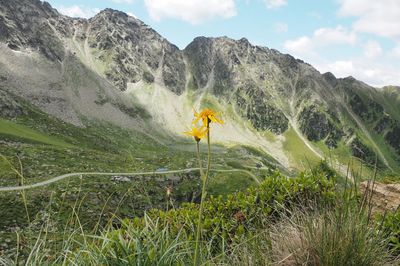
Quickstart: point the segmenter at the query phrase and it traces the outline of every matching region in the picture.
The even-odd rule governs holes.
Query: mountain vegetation
[[[383,265],[398,264],[399,244],[398,211],[376,216],[368,193],[360,194],[357,184],[368,179],[381,182],[399,182],[400,164],[400,87],[390,86],[375,88],[351,77],[337,78],[331,73],[321,73],[308,63],[276,50],[251,44],[247,39],[234,40],[227,37],[196,37],[183,51],[140,20],[117,10],[106,9],[89,19],[66,17],[41,0],[0,0],[0,218],[0,265],[133,265],[190,265],[200,242],[200,262],[204,264],[265,265]],[[190,129],[194,111],[211,108],[224,120],[224,125],[213,125],[210,135],[212,146],[209,153],[205,141],[199,143],[200,164],[212,166],[207,181],[207,195],[203,189],[195,142],[183,135]],[[196,231],[199,220],[203,222],[200,241],[196,241]],[[204,213],[199,213],[199,205],[204,199]],[[205,159],[208,153],[211,159],[210,165]]]

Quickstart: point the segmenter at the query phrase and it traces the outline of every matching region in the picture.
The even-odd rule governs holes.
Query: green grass
[[[396,154],[396,152],[393,148],[388,145],[382,136],[374,132],[371,132],[371,136],[374,140],[375,142],[378,146],[381,151],[388,162],[389,166],[393,169],[394,172],[400,173],[400,156]]]
[[[262,136],[268,140],[268,141],[272,142],[276,142],[278,138],[277,137],[275,134],[269,131],[264,131],[263,133],[262,131]]]
[[[354,93],[361,97],[365,101],[372,99],[383,106],[384,112],[390,114],[390,117],[398,121],[400,120],[399,98],[399,94],[396,90],[390,93],[390,89],[383,91],[363,88],[353,87],[352,89]],[[387,143],[384,139],[383,134],[376,133],[373,129],[376,123],[381,117],[376,118],[377,121],[372,121],[371,120],[369,124],[360,117],[359,118],[364,124],[366,128],[369,132],[373,141],[374,141],[379,150],[381,151],[387,161],[389,165],[395,172],[399,172],[400,159],[395,150],[387,144]],[[369,140],[357,126],[353,119],[347,115],[343,117],[346,125],[352,125],[356,130],[358,136],[366,143],[375,150],[375,146],[371,145],[371,140]],[[344,110],[342,110],[343,115],[344,114],[348,113]]]
[[[336,148],[329,150],[329,148],[324,144],[322,139],[322,141],[312,143],[317,147],[324,153],[326,160],[331,166],[333,168],[337,171],[339,171],[339,166],[343,170],[347,171],[347,167],[350,173],[359,173],[359,171],[362,171],[361,175],[363,180],[371,178],[374,174],[374,168],[370,166],[365,165],[361,160],[357,158],[352,156],[351,152],[348,146],[347,147],[343,141],[339,142]],[[379,177],[383,173],[377,172]],[[336,163],[339,162],[340,166]],[[346,167],[345,169],[342,167]]]
[[[202,241],[200,247],[200,260],[203,265],[328,265],[336,266],[349,265],[398,265],[399,259],[391,249],[391,235],[385,234],[393,228],[398,228],[398,224],[394,222],[385,224],[385,231],[379,230],[379,224],[372,220],[368,210],[368,205],[363,205],[353,190],[344,190],[335,183],[336,176],[315,170],[301,174],[295,178],[286,178],[277,173],[266,178],[260,186],[250,188],[244,192],[230,194],[226,197],[211,197],[205,204],[205,214]],[[14,264],[17,259],[31,265],[63,264],[73,265],[190,265],[193,260],[195,227],[198,209],[197,204],[186,204],[182,207],[165,211],[154,209],[140,218],[124,219],[107,215],[107,223],[93,231],[85,228],[81,213],[87,213],[85,202],[79,198],[72,211],[77,216],[71,216],[67,225],[62,231],[63,235],[57,234],[57,224],[53,221],[59,212],[48,213],[32,224],[28,230],[19,233],[22,245],[18,256],[3,256],[8,264]],[[109,212],[99,209],[95,214]],[[81,193],[85,195],[83,186]]]
[[[160,134],[160,143],[142,133],[125,129],[93,120],[84,120],[85,128],[76,127],[53,118],[29,106],[29,114],[12,121],[0,119],[0,150],[15,167],[19,168],[16,154],[21,159],[26,184],[35,183],[64,173],[85,171],[108,172],[119,172],[152,171],[158,168],[179,169],[196,166],[194,143],[184,139],[174,140],[168,139]],[[115,229],[121,225],[121,221],[115,217],[128,218],[142,217],[152,207],[164,211],[167,207],[166,190],[167,186],[173,186],[172,202],[168,202],[168,208],[178,208],[183,203],[198,199],[200,184],[198,173],[189,173],[181,175],[136,177],[130,182],[115,182],[110,177],[90,176],[69,178],[48,186],[25,191],[30,217],[36,221],[32,225],[28,223],[21,194],[14,192],[0,193],[0,217],[6,217],[0,220],[0,241],[9,238],[13,239],[12,244],[16,244],[15,234],[8,230],[17,224],[21,233],[32,242],[38,237],[34,234],[43,230],[42,225],[50,223],[52,241],[60,243],[60,231],[67,235],[74,234],[74,245],[86,237],[79,230],[91,233],[87,236],[96,239],[105,235],[93,233],[96,227],[107,228],[109,222],[115,225],[109,229]],[[253,166],[260,161],[272,170],[277,169],[275,160],[266,154],[251,147],[241,147],[227,148],[223,146],[213,146],[212,164],[224,169]],[[243,173],[213,173],[208,190],[210,195],[226,195],[222,198],[236,197],[235,192],[242,192],[247,188],[255,186],[255,179]],[[138,253],[151,258],[161,256],[171,249],[174,256],[183,250],[190,255],[192,245],[190,235],[181,236],[177,239],[171,239],[161,230],[154,231],[149,227],[151,239],[163,247],[154,251],[154,246],[147,246]],[[307,147],[291,128],[285,134],[284,148],[301,170],[320,161]],[[0,160],[0,186],[18,185],[17,177],[5,161]],[[94,253],[103,254],[99,246],[93,245],[84,249]],[[339,156],[345,156],[346,147],[341,143],[336,151]],[[248,168],[262,180],[266,172]],[[46,254],[40,253],[42,249],[31,249],[43,259],[47,260]],[[209,260],[211,247],[202,250],[204,255]],[[140,231],[133,231],[132,236],[140,236]],[[230,214],[227,224],[234,222]],[[51,243],[52,253],[57,245]],[[254,198],[250,198],[244,205],[251,203]],[[205,155],[205,147],[201,146],[202,154]],[[181,261],[187,262],[187,257]],[[282,200],[276,197],[275,201]],[[45,240],[42,245],[47,245]]]
[[[0,118],[0,151],[18,170],[17,154],[21,161],[26,184],[36,183],[62,174],[74,172],[126,172],[151,171],[161,168],[167,168],[171,170],[197,166],[195,158],[195,143],[185,139],[173,140],[160,136],[161,144],[141,133],[93,120],[84,120],[85,128],[77,127],[49,116],[27,104],[28,114],[11,121]],[[165,208],[165,188],[170,185],[174,186],[174,205],[178,207],[181,202],[191,201],[199,186],[198,172],[183,175],[183,180],[174,181],[164,176],[155,176],[141,177],[128,183],[113,182],[110,177],[85,176],[82,180],[77,176],[47,186],[26,191],[30,217],[35,217],[51,206],[50,214],[57,209],[56,221],[58,230],[62,231],[61,226],[66,224],[72,214],[71,211],[76,201],[83,201],[79,218],[86,229],[91,229],[103,211],[105,216],[100,220],[104,221],[113,214],[126,218],[143,215],[143,211],[153,208]],[[28,226],[23,202],[18,192],[0,193],[0,217],[7,217],[0,220],[0,232],[17,224],[23,230]],[[214,192],[224,194],[242,189],[254,183],[251,177],[245,175],[224,173],[215,177],[214,181],[218,182]],[[231,168],[225,163],[229,161],[241,161],[242,155],[241,151],[217,145],[213,147],[212,163],[223,169]],[[0,186],[13,186],[19,184],[18,177],[5,160],[0,159]],[[8,233],[0,237],[1,241],[16,235]],[[206,147],[202,147],[202,154],[205,155]],[[229,186],[225,186],[224,182],[229,182]]]
[[[297,166],[297,168],[301,170],[308,169],[312,166],[317,164],[320,160],[304,143],[302,140],[292,128],[290,128],[282,135],[285,137],[285,141],[283,143],[283,147],[287,155],[291,158],[293,163]]]
[[[208,188],[209,194],[216,196],[221,195],[225,195],[234,193],[234,192],[246,190],[248,187],[256,185],[256,183],[252,177],[248,175],[241,172],[235,172],[231,173],[218,173],[210,177],[209,185]]]
[[[70,148],[74,146],[58,138],[49,136],[37,131],[25,126],[16,123],[11,121],[0,118],[0,136],[4,135],[7,137],[12,137],[21,139],[30,142],[36,142],[44,144],[52,145],[65,148]]]
[[[337,213],[330,210],[321,210],[317,213],[301,210],[294,211],[292,216],[287,216],[276,224],[272,224],[268,229],[261,231],[252,238],[247,238],[243,242],[233,246],[226,265],[329,265],[333,266],[352,265],[398,265],[399,261],[387,248],[388,238],[376,229],[372,224],[367,222],[367,215],[357,215],[357,208],[347,212],[343,210]]]

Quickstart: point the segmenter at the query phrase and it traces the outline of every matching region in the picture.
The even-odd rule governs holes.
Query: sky
[[[400,0],[88,0],[84,1],[72,0],[46,0],[61,13],[69,16],[90,18],[103,9],[107,7],[123,11],[145,22],[172,43],[183,49],[197,36],[205,36],[209,37],[226,36],[235,39],[246,38],[253,44],[276,49],[283,53],[288,53],[312,65],[322,73],[330,71],[337,77],[352,76],[373,86],[400,85]]]

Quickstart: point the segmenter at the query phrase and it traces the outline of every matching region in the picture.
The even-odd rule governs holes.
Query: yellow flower
[[[209,123],[212,122],[223,124],[224,122],[224,121],[218,118],[216,113],[212,110],[207,108],[205,109],[199,113],[195,110],[194,109],[194,114],[195,118],[193,122],[194,124],[198,123],[200,119],[202,120],[203,124],[203,126],[208,127]]]
[[[166,193],[168,197],[170,197],[172,193],[173,188],[171,187],[173,186],[168,186],[167,189]]]
[[[189,136],[193,136],[196,141],[198,142],[203,138],[205,137],[208,131],[208,129],[203,127],[199,128],[195,126],[192,126],[192,130],[184,133]]]

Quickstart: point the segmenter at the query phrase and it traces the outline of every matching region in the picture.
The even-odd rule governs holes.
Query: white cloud
[[[317,64],[316,67],[322,72],[327,72],[329,71],[333,73],[338,77],[346,77],[352,74],[349,73],[353,73],[355,69],[354,64],[351,60],[339,60],[332,63],[321,64]]]
[[[347,30],[343,27],[342,26],[338,26],[335,28],[322,28],[318,29],[314,32],[313,41],[316,42],[316,45],[321,46],[326,46],[334,44],[350,44],[352,45],[356,43],[357,37],[355,33]]]
[[[297,56],[300,57],[304,56],[306,54],[315,54],[317,49],[337,44],[347,44],[354,45],[357,40],[357,35],[341,26],[337,26],[336,28],[322,28],[315,30],[311,37],[303,36],[293,40],[289,40],[285,41],[284,46],[285,49]]]
[[[398,43],[397,46],[395,46],[391,52],[391,56],[392,55],[395,57],[400,58],[400,43]]]
[[[340,5],[339,14],[343,16],[348,16],[357,17],[353,25],[354,30],[361,32],[370,33],[381,36],[400,39],[400,0],[394,0],[339,0]]]
[[[376,58],[382,54],[382,49],[379,43],[380,42],[374,41],[368,41],[364,46],[364,56],[368,58],[372,59]]]
[[[373,86],[380,87],[388,85],[400,85],[400,78],[398,74],[398,70],[394,67],[387,64],[383,61],[360,57],[361,58],[354,58],[343,60],[339,60],[332,63],[316,63],[315,66],[319,71],[324,72],[330,71],[336,76],[340,78],[351,76],[355,77],[355,78]]]
[[[136,18],[138,17],[134,14],[130,12],[127,12],[128,15],[132,17]]]
[[[100,13],[100,9],[96,8],[87,8],[82,6],[76,5],[72,5],[74,6],[67,6],[69,7],[63,6],[61,6],[56,9],[62,14],[71,17],[88,18],[92,17],[98,13],[99,11]]]
[[[321,13],[316,11],[311,11],[308,15],[313,18],[319,20],[321,20],[323,17]]]
[[[287,5],[287,0],[263,0],[265,4],[268,9],[276,9],[281,7]]]
[[[274,27],[276,32],[281,33],[287,32],[288,30],[288,25],[285,23],[279,22],[274,25],[276,27]]]
[[[385,52],[378,41],[372,39],[364,43],[358,42],[358,37],[356,33],[340,26],[333,28],[322,28],[315,30],[311,36],[302,36],[293,40],[287,40],[284,44],[284,48],[291,54],[308,62],[314,66],[322,73],[329,71],[338,77],[343,77],[352,76],[370,85],[380,87],[386,85],[400,85],[400,76],[398,75],[400,66],[397,60],[392,60],[389,54],[400,56],[400,44],[390,52]],[[344,45],[353,46],[360,49],[359,55],[348,56],[332,60],[332,55],[328,53],[331,50],[338,51],[338,45]]]
[[[307,54],[312,53],[313,49],[312,46],[313,46],[311,38],[310,38],[306,36],[303,36],[299,38],[294,40],[289,40],[285,41],[284,46],[285,49],[297,56],[304,54]]]
[[[301,36],[296,39],[287,40],[284,44],[284,48],[291,54],[312,64],[322,73],[329,71],[333,73],[338,77],[343,77],[352,76],[370,85],[380,87],[386,85],[400,85],[400,77],[399,73],[400,65],[400,61],[395,58],[400,58],[400,0],[337,0],[340,5],[339,15],[354,18],[354,22],[350,28],[339,26],[332,28],[322,28],[315,30],[312,34]],[[381,46],[381,42],[387,44],[387,41],[395,43],[395,47],[388,51]],[[386,40],[372,36],[370,35],[375,35],[381,37],[386,37]],[[344,51],[347,55],[338,56],[339,53]],[[350,50],[354,53],[351,55],[347,54]],[[354,48],[349,50],[350,46]]]
[[[194,24],[198,24],[216,17],[229,18],[236,15],[236,8],[234,0],[160,0],[145,0],[145,5],[151,18],[157,21],[159,21],[164,18],[177,18]]]
[[[121,4],[121,3],[124,4],[130,4],[134,2],[134,0],[112,0],[113,2]]]

